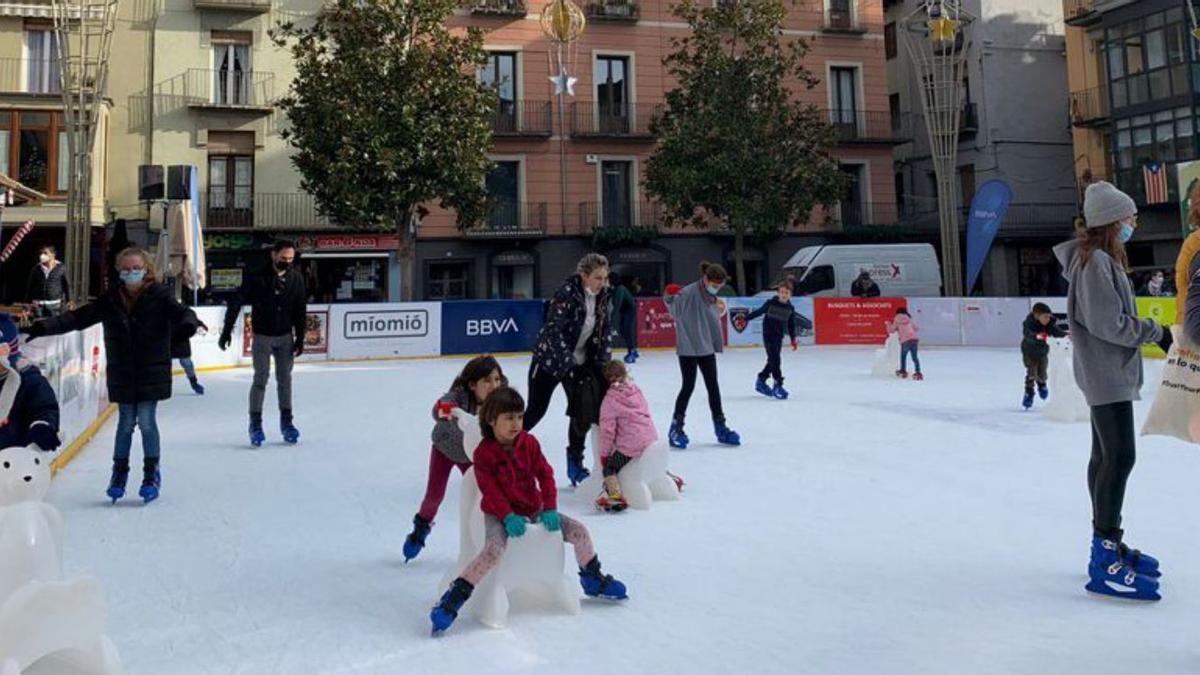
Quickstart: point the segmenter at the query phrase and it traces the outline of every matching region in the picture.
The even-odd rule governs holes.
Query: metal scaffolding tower
[[[964,284],[959,227],[960,204],[956,181],[956,165],[961,117],[964,113],[963,86],[970,43],[970,30],[975,18],[963,9],[961,0],[927,0],[903,19],[901,33],[915,71],[937,180],[944,292],[947,296],[958,297],[964,294]]]
[[[93,154],[100,110],[104,100],[109,72],[109,58],[117,11],[117,0],[53,0],[53,11],[64,108],[63,114],[69,151],[68,172],[69,177],[64,258],[76,298],[86,300],[89,296],[92,200]]]

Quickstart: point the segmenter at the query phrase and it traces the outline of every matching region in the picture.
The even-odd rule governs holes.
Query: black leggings
[[[632,312],[628,312],[622,316],[618,328],[620,334],[625,346],[628,351],[637,351],[636,322],[636,318]]]
[[[561,382],[535,362],[531,364],[528,379],[528,399],[524,419],[524,430],[531,431],[541,421],[547,410],[554,391],[561,383],[565,395],[568,387],[565,382]],[[582,460],[585,448],[586,430],[576,430],[576,425],[568,424],[568,446],[567,451],[569,457]]]
[[[782,384],[783,380],[783,376],[781,370],[781,357],[782,341],[776,342],[765,342],[764,345],[767,355],[767,363],[763,370],[759,373],[758,378],[765,381],[768,377],[773,377],[776,383]]]
[[[1093,523],[1095,535],[1120,539],[1121,512],[1128,478],[1135,463],[1136,454],[1133,409],[1132,402],[1127,401],[1091,407],[1092,445],[1091,457],[1088,467],[1088,484],[1093,506]]]
[[[704,357],[678,356],[682,378],[682,385],[676,400],[673,420],[682,425],[686,416],[687,407],[696,384],[697,368],[702,374],[707,391],[710,410],[714,423],[722,424],[726,421],[723,412],[717,372],[716,355],[709,355]]]

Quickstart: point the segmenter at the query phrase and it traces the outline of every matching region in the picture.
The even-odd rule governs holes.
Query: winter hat
[[[1137,209],[1134,200],[1110,183],[1103,181],[1099,181],[1091,184],[1086,188],[1083,208],[1087,228],[1102,227],[1136,215]]]

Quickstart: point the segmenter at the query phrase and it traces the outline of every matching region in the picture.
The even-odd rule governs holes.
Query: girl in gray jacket
[[[1088,186],[1084,203],[1086,226],[1075,239],[1054,248],[1069,283],[1067,306],[1072,343],[1075,378],[1091,409],[1092,448],[1088,471],[1088,485],[1093,507],[1093,534],[1087,591],[1128,599],[1154,601],[1160,599],[1158,561],[1122,544],[1121,515],[1126,483],[1135,461],[1133,401],[1138,399],[1143,379],[1141,344],[1157,343],[1168,351],[1172,334],[1153,320],[1138,318],[1132,287],[1127,275],[1125,244],[1137,228],[1134,200],[1105,181]]]
[[[668,288],[668,295],[664,298],[675,324],[677,340],[676,349],[682,376],[681,388],[676,400],[673,419],[668,435],[670,446],[685,449],[690,441],[683,430],[687,407],[695,387],[697,370],[702,374],[707,391],[710,409],[718,442],[727,445],[740,445],[740,435],[727,427],[722,407],[715,355],[723,351],[723,339],[717,295],[726,282],[727,274],[719,264],[701,263],[701,279],[683,288]]]

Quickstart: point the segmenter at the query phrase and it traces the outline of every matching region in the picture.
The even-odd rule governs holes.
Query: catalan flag
[[[1146,198],[1147,205],[1168,203],[1168,189],[1167,168],[1165,164],[1151,161],[1143,165],[1143,174]]]

